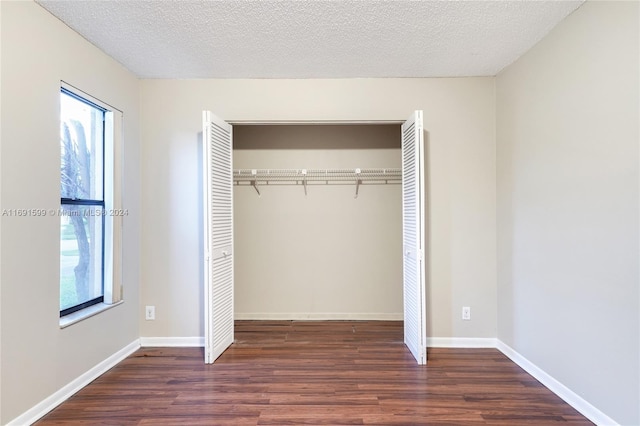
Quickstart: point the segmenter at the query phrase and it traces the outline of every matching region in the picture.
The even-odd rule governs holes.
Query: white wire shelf
[[[300,185],[304,186],[306,196],[308,185],[356,185],[356,199],[360,185],[383,184],[400,184],[402,180],[402,171],[398,168],[381,168],[379,169],[234,169],[233,174],[234,184],[239,185],[252,186],[260,195],[259,186],[282,185]]]

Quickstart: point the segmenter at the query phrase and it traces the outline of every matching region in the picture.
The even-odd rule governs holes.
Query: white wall
[[[235,186],[234,194],[235,317],[243,319],[403,319],[402,278],[402,220],[401,185],[368,185],[359,187],[359,196],[355,199],[355,185],[323,185],[309,186],[307,197],[302,186],[260,186],[261,196],[250,186]],[[296,169],[401,168],[400,136],[401,129],[399,125],[328,125],[308,126],[300,125],[234,126],[234,144],[244,148],[234,150],[234,168]]]
[[[638,2],[587,2],[563,22],[536,46],[497,77],[498,287],[498,338],[517,351],[617,422],[636,425],[640,423],[639,316],[639,149],[639,65]]]
[[[58,209],[60,196],[59,157],[59,98],[61,79],[124,111],[125,122],[123,204],[130,214],[124,218],[123,263],[124,304],[64,329],[59,329],[59,218],[54,216],[36,218],[2,217],[1,254],[2,303],[1,308],[1,353],[2,425],[23,413],[102,361],[138,338],[139,281],[139,202],[138,81],[134,76],[33,2],[1,2],[1,96],[2,108],[0,194],[3,209],[24,208]]]
[[[416,109],[423,109],[429,147],[431,262],[429,297],[429,335],[440,337],[494,337],[496,333],[495,194],[495,113],[493,78],[460,78],[456,79],[347,79],[323,80],[141,80],[142,206],[145,215],[142,225],[142,278],[141,305],[155,305],[157,320],[141,322],[141,337],[202,336],[202,280],[200,270],[200,154],[201,110],[208,109],[229,121],[312,120],[404,120]],[[472,306],[473,320],[461,322],[460,311],[463,305]]]

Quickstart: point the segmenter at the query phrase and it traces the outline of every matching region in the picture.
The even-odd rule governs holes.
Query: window
[[[60,226],[60,316],[63,317],[91,306],[103,303],[112,304],[120,300],[120,285],[119,274],[115,273],[120,264],[115,263],[114,247],[119,247],[119,237],[120,221],[123,211],[115,209],[116,202],[115,173],[115,153],[117,149],[116,127],[121,119],[121,113],[81,92],[63,85],[60,94],[60,182],[61,203],[59,212]]]

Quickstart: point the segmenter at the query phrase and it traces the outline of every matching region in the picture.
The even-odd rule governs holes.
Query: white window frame
[[[77,311],[60,318],[60,328],[64,328],[98,313],[123,303],[122,274],[122,227],[123,217],[128,213],[122,206],[121,188],[122,184],[123,113],[118,109],[61,80],[60,88],[70,92],[105,109],[104,170],[104,201],[105,205],[103,247],[104,252],[103,279],[103,302]]]

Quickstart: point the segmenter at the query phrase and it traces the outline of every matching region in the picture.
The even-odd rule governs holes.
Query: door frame
[[[231,126],[254,125],[368,125],[394,124],[400,126],[408,120],[404,119],[366,120],[263,120],[223,120]],[[426,287],[428,288],[431,276],[430,268],[428,268],[431,250],[429,227],[429,209],[430,205],[427,201],[424,206],[422,218],[424,225],[423,233],[426,233],[425,242],[423,250],[423,258],[425,274]],[[427,145],[427,138],[423,136],[424,162],[423,190],[424,196],[427,200],[430,192],[430,179],[428,179],[428,173],[429,169],[428,164],[429,159]],[[428,337],[425,330],[425,338],[424,347],[426,359]],[[423,311],[426,310],[426,292],[423,306],[422,307]],[[424,127],[424,116],[423,114],[422,132],[426,131]],[[233,150],[233,139],[232,141],[232,152]],[[403,288],[403,299],[405,297]],[[427,321],[425,314],[425,325]],[[233,290],[235,294],[235,284]],[[203,302],[208,303],[208,299]],[[403,323],[404,321],[404,311],[403,313]]]

